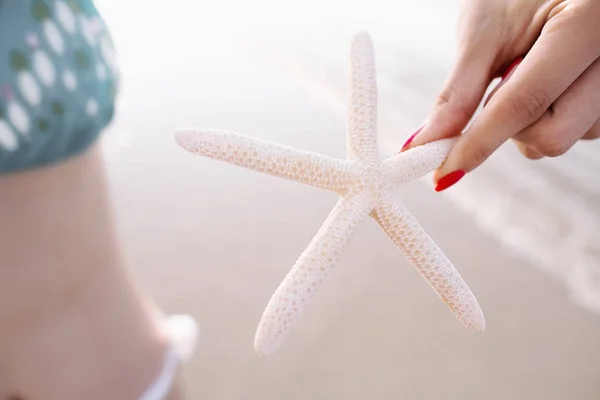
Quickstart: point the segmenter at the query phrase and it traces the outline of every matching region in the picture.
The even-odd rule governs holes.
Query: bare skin
[[[457,171],[469,172],[478,167],[507,140],[512,140],[526,157],[534,159],[561,156],[580,140],[600,138],[600,24],[600,2],[593,0],[462,0],[458,36],[458,59],[424,127],[403,150],[443,138],[459,135],[472,117],[488,86],[494,78],[503,76],[502,83],[491,95],[484,109],[468,130],[462,135],[444,163],[434,175],[435,182]]]
[[[0,308],[0,399],[45,400],[118,399],[135,400],[157,377],[163,365],[167,343],[159,325],[159,318],[154,305],[130,274],[127,261],[117,236],[99,149],[93,149],[87,153],[59,165],[0,177]],[[182,400],[181,388],[176,385],[169,399]]]

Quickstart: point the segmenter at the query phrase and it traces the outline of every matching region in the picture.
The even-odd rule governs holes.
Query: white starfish
[[[378,156],[376,139],[377,95],[375,68],[372,43],[369,35],[361,31],[353,40],[351,50],[351,69],[349,83],[349,113],[347,139],[347,161],[233,133],[214,130],[178,130],[175,135],[176,142],[185,149],[193,153],[217,159],[258,171],[337,192],[340,199],[317,233],[268,302],[255,336],[255,349],[260,354],[270,354],[278,348],[294,322],[307,306],[363,220],[369,215],[373,218],[432,287],[457,318],[470,328],[485,330],[485,321],[479,304],[458,272],[431,238],[405,208],[393,195],[393,190],[403,183],[421,177],[437,168],[444,160],[455,140],[447,139],[414,148],[382,161]]]

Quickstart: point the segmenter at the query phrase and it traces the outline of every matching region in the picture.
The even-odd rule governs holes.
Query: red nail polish
[[[424,127],[424,125],[421,125],[406,141],[402,147],[401,146],[400,152],[404,151],[410,144],[419,132],[421,132]]]
[[[502,80],[506,79],[506,78],[512,71],[523,59],[523,57],[518,57],[518,58],[513,61],[513,62],[505,72],[502,76]]]
[[[456,183],[465,175],[465,171],[461,170],[457,170],[446,175],[439,180],[435,188],[435,191],[438,192],[442,191],[448,188]]]

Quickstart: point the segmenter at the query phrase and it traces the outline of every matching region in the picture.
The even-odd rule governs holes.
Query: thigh
[[[113,45],[108,30],[90,0],[26,0],[12,1],[0,0],[0,99],[0,173],[15,171],[52,164],[66,159],[87,149],[112,119],[118,80],[118,72]]]

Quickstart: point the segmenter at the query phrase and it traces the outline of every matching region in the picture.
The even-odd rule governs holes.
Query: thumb
[[[401,151],[437,140],[454,136],[460,134],[467,124],[476,110],[491,80],[491,72],[493,61],[493,54],[486,50],[478,51],[471,50],[463,52],[450,75],[437,99],[433,109],[425,124],[408,138]]]

